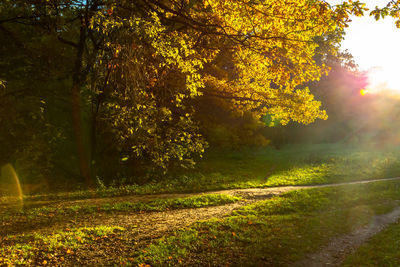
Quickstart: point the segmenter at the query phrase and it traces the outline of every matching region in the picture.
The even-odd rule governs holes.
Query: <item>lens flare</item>
[[[20,205],[21,208],[23,205],[23,193],[19,178],[17,174],[12,165],[8,163],[8,164],[4,165],[2,169],[1,170],[1,177],[7,181],[2,181],[8,184],[9,194],[11,194],[17,197],[17,201]]]
[[[366,89],[361,89],[360,91],[360,95],[365,96],[367,93],[368,95],[368,90]]]

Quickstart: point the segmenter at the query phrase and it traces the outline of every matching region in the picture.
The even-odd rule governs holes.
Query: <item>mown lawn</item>
[[[197,223],[189,228],[181,230],[153,242],[147,247],[135,254],[133,264],[148,264],[156,266],[175,266],[180,265],[191,266],[208,265],[217,266],[283,266],[300,259],[307,253],[313,252],[334,237],[351,231],[369,223],[375,215],[391,212],[400,198],[400,183],[395,181],[358,185],[349,185],[332,188],[326,188],[299,190],[287,193],[281,196],[244,207],[224,219],[218,219]]]
[[[329,188],[318,188],[294,191],[244,207],[225,218],[200,222],[151,242],[140,250],[133,250],[115,259],[115,264],[163,266],[183,265],[188,266],[204,265],[221,266],[283,266],[300,259],[306,254],[314,251],[334,237],[351,231],[370,222],[375,215],[389,212],[398,205],[400,198],[400,181],[382,181],[369,184],[345,185]],[[65,200],[140,194],[195,192],[234,188],[266,187],[284,185],[302,185],[334,183],[395,177],[400,175],[400,149],[380,150],[375,147],[350,147],[343,145],[304,145],[300,146],[289,146],[281,150],[266,149],[239,151],[226,153],[210,152],[198,163],[197,168],[186,173],[176,173],[170,180],[158,180],[142,185],[128,185],[117,187],[102,187],[94,192],[79,191],[28,196],[23,197],[26,203],[42,200]],[[75,229],[63,230],[46,235],[11,235],[0,237],[1,244],[0,263],[42,264],[53,263],[73,258],[74,252],[84,244],[96,247],[98,240],[111,239],[123,230],[120,225],[104,225],[99,228],[87,228],[77,225]],[[57,218],[71,218],[83,215],[102,213],[111,216],[115,212],[165,211],[170,209],[193,208],[233,203],[240,198],[223,195],[206,194],[199,196],[157,200],[144,203],[121,202],[117,203],[105,203],[96,206],[72,204],[63,208],[41,207],[4,213],[0,216],[2,224],[20,220],[24,222]],[[394,236],[398,235],[399,227],[394,226],[383,232],[381,237],[361,248],[359,253],[346,261],[347,266],[365,266],[367,262],[385,266],[398,266],[398,258]],[[382,239],[390,249],[380,244]],[[375,246],[381,246],[383,250],[375,250]],[[369,259],[366,255],[377,257]],[[106,229],[107,233],[103,234],[102,229]],[[116,245],[119,240],[112,240]],[[39,258],[35,255],[40,252]]]
[[[20,265],[24,266],[57,265],[62,265],[67,258],[72,256],[75,250],[84,245],[90,244],[95,245],[99,240],[110,237],[119,231],[125,231],[123,227],[102,225],[94,227],[79,227],[72,229],[62,230],[46,235],[39,234],[17,235],[9,235],[1,238],[0,257],[0,265],[5,266],[13,266]]]
[[[396,266],[400,266],[400,222],[392,225],[387,228],[380,233],[373,237],[366,243],[357,250],[354,254],[349,256],[344,262],[342,266],[350,267],[351,266],[390,266],[394,267]]]
[[[259,149],[250,149],[238,151],[209,151],[204,158],[199,160],[195,169],[176,172],[162,179],[158,178],[142,185],[132,184],[121,186],[112,186],[100,187],[95,191],[77,190],[77,191],[25,196],[23,201],[69,199],[79,199],[97,197],[106,197],[136,194],[185,193],[237,188],[267,187],[289,185],[304,185],[334,183],[363,180],[395,177],[400,175],[400,149],[396,148],[390,149],[381,149],[376,146],[352,146],[344,144],[322,144],[320,145],[289,145],[278,151],[270,147]],[[0,198],[0,203],[7,200]]]
[[[241,208],[225,218],[198,222],[188,227],[174,232],[158,239],[154,239],[139,249],[130,249],[128,253],[115,255],[114,265],[153,266],[284,266],[302,258],[308,253],[314,252],[334,237],[346,233],[370,223],[374,216],[392,211],[400,202],[400,181],[380,181],[367,184],[342,185],[337,187],[305,189],[293,191],[271,199],[257,202]],[[127,231],[122,225],[102,225],[91,227],[77,225],[76,228],[62,229],[46,234],[23,234],[6,235],[1,238],[0,264],[61,264],[65,261],[80,262],[75,260],[81,247],[96,249],[108,242],[116,247],[121,237],[119,232]],[[205,195],[193,197],[170,199],[139,204],[124,204],[113,206],[102,206],[104,210],[90,209],[91,214],[110,211],[129,212],[137,209],[141,211],[161,210],[172,208],[200,207],[233,202],[239,199],[224,196]],[[360,251],[358,258],[349,259],[346,266],[369,266],[363,263],[384,263],[375,266],[396,266],[398,251],[394,243],[398,240],[399,226],[390,228],[376,239],[376,244],[368,245]],[[75,205],[63,211],[59,215],[71,217],[71,212],[88,213],[87,209],[83,207],[79,210]],[[42,210],[40,214],[32,213],[32,221],[37,216],[49,215],[50,211]],[[381,246],[381,250],[376,250],[376,246]],[[368,253],[370,258],[364,258]],[[138,224],[135,229],[140,230]],[[385,255],[393,258],[389,260]],[[389,262],[394,265],[385,265]],[[375,250],[374,254],[369,252]]]
[[[10,210],[0,213],[0,222],[9,221],[15,219],[15,216],[24,217],[28,220],[33,220],[39,217],[48,216],[52,217],[57,216],[61,217],[66,216],[78,216],[103,212],[113,213],[114,212],[144,212],[161,211],[179,209],[197,208],[222,205],[236,202],[241,200],[241,197],[238,197],[225,194],[203,194],[189,197],[157,199],[148,201],[124,201],[112,203],[108,202],[101,204],[90,204],[83,203],[79,205],[75,204],[66,205],[63,207],[47,207],[47,206],[27,208],[19,210]]]
[[[223,156],[218,152],[209,152],[203,161],[199,162],[198,170],[204,177],[199,174],[204,180],[203,186],[216,184],[221,187],[233,188],[244,187],[263,187],[287,185],[302,185],[332,183],[393,177],[400,175],[400,150],[395,147],[391,149],[382,149],[373,145],[358,146],[343,144],[315,144],[313,145],[293,145],[287,146],[280,150],[270,148],[232,152]],[[209,181],[207,177],[213,177]]]
[[[115,232],[125,231],[124,227],[113,225],[100,225],[89,227],[78,225],[72,229],[67,228],[51,230],[52,225],[58,222],[63,222],[70,220],[76,220],[78,217],[85,218],[85,225],[91,225],[91,220],[102,214],[103,218],[112,216],[116,213],[121,214],[130,214],[133,216],[132,212],[142,212],[166,211],[176,209],[182,209],[207,207],[227,204],[237,202],[242,198],[233,196],[221,194],[203,194],[189,197],[160,199],[144,202],[128,202],[106,203],[99,205],[67,205],[63,208],[45,207],[35,208],[19,211],[10,211],[0,215],[0,230],[4,233],[4,228],[12,226],[15,228],[20,224],[19,231],[13,231],[13,234],[7,233],[0,237],[0,266],[17,264],[30,265],[63,264],[64,260],[71,259],[77,249],[83,246],[92,246],[94,251],[98,243],[115,236]],[[24,226],[29,225],[33,226],[41,222],[47,222],[50,233],[46,234],[38,234],[31,231],[26,232]],[[140,225],[130,226],[130,228],[140,229]],[[117,244],[119,240],[114,240]]]

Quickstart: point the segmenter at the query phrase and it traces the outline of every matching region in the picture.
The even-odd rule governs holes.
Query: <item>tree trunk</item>
[[[86,183],[89,188],[93,188],[94,185],[91,174],[91,169],[89,155],[87,147],[85,144],[85,137],[83,123],[81,103],[81,97],[80,92],[81,84],[73,82],[72,89],[72,105],[73,125],[76,142],[80,171],[81,176],[85,179]]]
[[[86,38],[86,28],[83,22],[80,29],[80,33],[79,42],[77,48],[77,52],[73,71],[72,84],[72,88],[71,92],[72,96],[72,114],[74,133],[76,142],[78,157],[80,172],[81,176],[85,179],[86,183],[89,188],[93,188],[94,186],[91,173],[90,157],[88,149],[88,146],[85,145],[85,136],[83,124],[83,114],[81,104],[81,95],[80,91],[83,85],[84,78],[82,72],[83,53],[84,53]]]

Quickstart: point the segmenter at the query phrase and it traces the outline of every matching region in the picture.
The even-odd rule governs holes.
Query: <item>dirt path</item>
[[[99,225],[117,225],[126,228],[126,231],[120,233],[119,239],[109,240],[97,249],[93,250],[89,247],[83,247],[76,252],[76,257],[70,259],[71,261],[66,265],[74,266],[78,265],[93,266],[109,266],[115,264],[115,250],[117,249],[120,256],[130,257],[138,249],[143,248],[145,244],[153,240],[161,237],[173,231],[189,225],[196,221],[222,217],[229,214],[234,210],[253,201],[242,201],[240,202],[222,206],[191,209],[185,209],[160,212],[142,213],[120,214],[110,217],[98,218],[90,223],[90,226]],[[81,224],[81,222],[76,222],[72,225]]]
[[[36,217],[36,220],[27,220],[23,217],[22,220],[8,220],[0,224],[0,235],[4,234],[38,233],[47,234],[59,229],[72,228],[84,226],[107,225],[116,225],[128,228],[135,225],[139,226],[138,232],[145,237],[149,234],[152,234],[176,229],[192,223],[199,220],[204,220],[212,218],[220,218],[230,213],[235,209],[248,204],[275,196],[294,189],[285,188],[283,189],[271,189],[267,190],[259,189],[252,189],[221,191],[213,193],[227,193],[231,195],[238,195],[242,196],[242,200],[231,204],[191,209],[184,209],[149,212],[116,212],[112,215],[104,212],[98,212],[95,214],[80,215],[76,217],[46,218]],[[94,199],[75,201],[64,203],[56,202],[49,206],[60,208],[75,205],[98,205],[107,203],[148,201],[161,198],[182,197],[192,196],[196,194],[169,194],[165,195],[133,196],[116,198]]]
[[[135,195],[115,197],[97,198],[92,198],[77,200],[62,201],[60,200],[38,201],[30,201],[26,203],[26,207],[43,207],[41,206],[60,208],[77,205],[101,205],[107,203],[114,204],[112,203],[127,202],[139,202],[170,198],[179,198],[205,194],[226,194],[236,196],[242,196],[245,198],[256,199],[258,198],[263,199],[294,190],[301,189],[330,187],[343,185],[362,184],[383,181],[400,180],[400,177],[395,177],[391,178],[357,181],[329,184],[294,186],[283,186],[263,188],[233,189],[195,193],[184,193],[162,194]],[[2,203],[0,206],[0,213],[4,211],[18,207],[19,203]]]
[[[334,239],[328,244],[320,249],[318,252],[308,255],[302,260],[295,263],[290,266],[297,267],[301,267],[306,266],[310,267],[331,266],[338,266],[342,263],[346,256],[352,253],[365,242],[370,238],[380,232],[390,224],[397,222],[400,218],[400,207],[398,207],[390,213],[376,216],[374,218],[365,228],[358,229],[353,232]]]
[[[236,203],[222,206],[201,208],[197,209],[185,209],[161,212],[121,214],[112,217],[102,218],[98,218],[90,223],[93,225],[98,225],[102,224],[113,225],[120,225],[129,229],[124,234],[123,240],[135,240],[128,246],[121,245],[121,242],[111,247],[119,247],[121,254],[127,255],[137,248],[143,247],[143,244],[151,240],[162,236],[169,232],[189,225],[196,221],[214,218],[221,218],[230,214],[234,210],[242,206],[246,205],[287,192],[298,189],[329,187],[352,184],[362,184],[383,181],[383,180],[370,180],[337,184],[305,186],[289,186],[272,188],[221,190],[223,191],[208,192],[242,196],[244,200]],[[376,216],[369,226],[333,240],[325,247],[315,254],[309,255],[303,260],[296,263],[292,266],[300,267],[305,266],[336,266],[340,264],[347,255],[355,250],[369,238],[385,228],[388,224],[393,223],[400,217],[400,207],[388,214]],[[110,244],[101,249],[92,252],[85,249],[78,250],[77,255],[81,262],[72,262],[72,264],[95,265],[107,265],[113,263],[113,259],[107,251],[110,247]],[[173,194],[173,197],[184,196],[188,196],[188,194],[180,195]],[[384,180],[399,180],[399,177]],[[172,195],[163,195],[160,197],[166,197]]]
[[[101,213],[73,218],[66,218],[60,221],[46,220],[42,222],[27,221],[23,224],[19,225],[13,230],[13,225],[0,225],[0,233],[20,233],[28,234],[33,232],[46,234],[63,229],[87,226],[106,225],[116,225],[124,227],[126,231],[119,233],[117,238],[105,240],[94,250],[90,247],[83,247],[77,251],[75,257],[71,257],[66,263],[71,266],[78,265],[96,266],[112,264],[115,260],[115,251],[118,250],[118,255],[128,255],[151,240],[162,236],[169,232],[189,225],[196,221],[214,218],[221,218],[232,213],[237,208],[290,191],[300,189],[329,187],[353,184],[361,184],[393,180],[400,180],[400,176],[393,178],[332,184],[305,186],[287,186],[266,188],[236,189],[216,191],[207,193],[242,196],[243,200],[232,204],[194,209],[184,209],[159,212],[123,212],[111,214]],[[353,251],[370,237],[374,235],[391,223],[395,222],[400,216],[400,208],[389,214],[377,216],[373,223],[366,228],[357,231],[334,240],[320,251],[308,257],[292,266],[330,266],[339,264],[349,252]],[[88,199],[62,202],[54,201],[40,204],[60,208],[73,205],[98,205],[106,203],[149,201],[155,199],[193,196],[198,194],[171,194],[134,196]]]
[[[3,221],[0,225],[0,234],[12,234],[37,232],[46,233],[56,230],[80,226],[103,224],[109,220],[114,220],[115,224],[125,227],[131,225],[130,221],[134,220],[137,225],[144,227],[141,231],[148,227],[153,227],[151,231],[157,232],[161,229],[178,228],[196,221],[208,219],[214,217],[220,218],[227,214],[231,213],[233,209],[246,205],[256,201],[273,197],[281,194],[287,192],[300,189],[329,187],[353,184],[361,184],[393,180],[400,180],[400,177],[380,179],[333,184],[314,185],[306,186],[288,186],[265,188],[235,189],[215,191],[203,193],[185,194],[138,195],[108,198],[99,198],[68,201],[53,201],[44,203],[40,201],[33,206],[42,206],[60,208],[77,205],[85,206],[88,205],[99,205],[107,203],[149,201],[164,198],[170,198],[185,197],[203,194],[225,194],[237,196],[241,196],[243,200],[233,204],[195,209],[187,209],[158,212],[147,212],[143,214],[136,212],[128,212],[115,213],[114,217],[106,213],[99,213],[92,219],[93,215],[82,216],[75,218],[39,218],[32,220],[23,219],[21,220]],[[154,221],[158,221],[161,223],[149,223],[154,216]],[[185,213],[189,214],[187,218],[183,219]]]

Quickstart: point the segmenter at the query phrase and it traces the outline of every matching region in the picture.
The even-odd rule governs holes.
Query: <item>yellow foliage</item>
[[[204,147],[192,117],[193,110],[190,100],[207,91],[213,96],[231,100],[237,109],[254,112],[259,117],[269,112],[284,125],[291,120],[306,124],[313,122],[316,118],[326,119],[327,115],[304,84],[310,81],[317,80],[329,70],[325,65],[317,65],[313,58],[317,44],[315,38],[346,26],[353,4],[347,3],[333,8],[322,0],[266,0],[262,1],[244,0],[168,1],[148,2],[143,6],[140,1],[111,1],[93,17],[89,27],[104,35],[107,49],[100,53],[98,62],[104,62],[105,72],[111,72],[112,79],[106,83],[112,88],[112,99],[107,105],[111,112],[110,123],[117,131],[122,143],[128,144],[136,155],[149,154],[158,165],[163,166],[172,158],[181,160],[192,153],[203,151]],[[219,65],[220,72],[212,72],[210,66]],[[229,54],[229,60],[221,60],[223,54]],[[220,74],[224,72],[231,72],[226,75]]]

